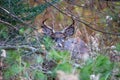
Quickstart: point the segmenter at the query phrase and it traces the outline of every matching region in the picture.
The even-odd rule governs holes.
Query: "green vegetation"
[[[111,2],[108,4],[103,1],[103,3],[98,0],[92,0],[96,2],[90,3],[86,2],[87,0],[83,1],[77,0],[41,0],[0,0],[0,67],[2,75],[0,75],[0,78],[3,78],[3,80],[52,80],[58,78],[58,80],[66,80],[66,77],[77,77],[81,80],[98,80],[112,80],[119,80],[120,78],[120,22],[120,2]],[[72,37],[79,37],[84,40],[89,48],[89,52],[90,57],[85,61],[80,61],[80,63],[75,62],[71,57],[72,57],[69,51],[63,50],[57,50],[55,45],[55,41],[49,37],[43,35],[40,26],[42,25],[41,22],[47,18],[46,23],[56,30],[61,30],[65,26],[69,25],[66,23],[71,23],[71,18],[69,21],[69,16],[76,20],[75,21],[76,34]],[[85,26],[81,21],[88,23],[89,26]],[[61,77],[64,73],[65,77]],[[53,33],[52,36],[56,36]],[[90,78],[94,77],[94,79]],[[108,17],[108,19],[105,18]],[[73,46],[68,46],[71,47]]]
[[[14,77],[16,76],[24,78],[29,79],[29,77],[30,75],[33,79],[38,80],[47,80],[48,74],[49,74],[50,75],[56,76],[57,75],[56,72],[59,71],[59,70],[69,74],[73,72],[73,70],[77,71],[79,74],[80,79],[90,80],[90,76],[93,74],[96,75],[100,74],[100,80],[109,80],[110,76],[111,78],[112,72],[112,71],[114,68],[115,67],[113,62],[111,62],[109,58],[106,56],[100,55],[96,57],[98,58],[94,59],[96,60],[90,59],[81,67],[80,66],[82,65],[76,66],[73,65],[76,63],[73,63],[69,56],[70,56],[68,52],[59,52],[54,50],[50,51],[50,55],[47,56],[48,61],[53,60],[56,64],[57,62],[56,66],[52,66],[54,67],[50,70],[49,70],[46,72],[47,74],[43,74],[45,73],[43,69],[43,72],[42,69],[39,67],[42,67],[43,62],[44,58],[40,56],[40,55],[36,57],[34,55],[35,62],[34,62],[31,60],[30,62],[24,61],[24,59],[22,57],[22,51],[18,50],[16,51],[7,51],[7,55],[8,54],[6,58],[5,57],[5,62],[7,65],[7,67],[5,71],[4,72],[4,78],[7,79],[11,79],[9,78]],[[48,67],[53,63],[47,63],[48,66],[46,67]],[[36,68],[34,64],[38,64],[40,65],[36,65]],[[34,65],[31,65],[32,64]]]

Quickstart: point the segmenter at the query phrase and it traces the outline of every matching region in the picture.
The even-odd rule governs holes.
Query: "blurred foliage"
[[[71,56],[69,52],[65,51],[56,51],[54,48],[55,43],[54,42],[51,38],[47,37],[46,36],[41,38],[41,35],[37,35],[32,33],[36,30],[32,29],[33,28],[37,26],[28,27],[25,25],[19,20],[20,19],[21,19],[27,23],[28,21],[33,22],[37,15],[42,14],[48,8],[48,12],[45,12],[49,19],[50,18],[54,20],[56,20],[55,27],[57,24],[57,28],[59,28],[58,26],[60,21],[64,21],[62,22],[64,23],[59,25],[65,25],[68,23],[66,22],[71,23],[71,21],[66,18],[63,14],[58,11],[58,12],[54,9],[49,9],[51,6],[48,2],[40,3],[36,6],[31,7],[27,0],[0,0],[0,5],[11,13],[19,18],[14,18],[9,14],[4,11],[4,10],[0,9],[0,19],[11,24],[12,26],[5,25],[0,23],[0,45],[4,40],[5,42],[4,46],[5,45],[7,45],[7,41],[10,45],[12,42],[12,45],[20,46],[20,44],[28,45],[34,47],[38,49],[38,51],[42,51],[46,50],[47,54],[43,55],[45,53],[41,54],[35,54],[34,51],[35,50],[31,51],[25,49],[9,50],[7,50],[7,56],[4,61],[4,62],[7,66],[3,71],[4,76],[3,74],[5,80],[9,80],[15,78],[13,79],[18,78],[18,77],[22,79],[15,79],[18,80],[25,80],[23,79],[29,80],[30,76],[33,80],[53,80],[57,75],[57,71],[62,71],[69,74],[75,71],[79,73],[79,78],[82,80],[90,80],[90,76],[93,74],[98,75],[96,74],[100,74],[100,80],[109,80],[110,76],[112,76],[112,71],[114,67],[114,63],[110,61],[110,59],[106,56],[100,54],[95,60],[91,59],[88,60],[84,65],[75,63],[71,60]],[[50,0],[50,4],[55,4],[60,3],[56,6],[60,9],[69,13],[71,13],[79,19],[79,18],[82,20],[86,20],[86,22],[90,22],[91,25],[94,24],[96,29],[104,30],[108,32],[116,32],[116,33],[120,32],[120,27],[119,29],[120,23],[120,11],[119,13],[120,7],[120,2],[115,2],[110,9],[105,2],[103,6],[100,6],[105,8],[101,9],[98,8],[100,8],[97,4],[85,2],[89,0],[84,1],[70,0]],[[112,42],[108,42],[111,43],[115,43],[118,41],[114,41],[115,36],[110,35],[110,36],[111,37],[102,35],[102,37],[107,38],[106,44],[109,40],[113,39]],[[43,63],[48,60],[47,67],[48,68],[43,69]],[[116,48],[116,50],[120,52],[120,43],[117,43]],[[109,21],[109,26],[106,19],[106,15],[113,19]],[[51,60],[57,65],[52,67],[49,65],[53,64],[48,62]],[[83,29],[78,36],[82,35],[84,38],[86,33],[82,33]],[[77,26],[81,28],[81,24],[80,24],[76,21]],[[44,19],[39,19],[42,17],[38,18],[38,23],[42,21]],[[90,35],[96,34],[93,30]],[[88,31],[88,34],[92,31],[88,29],[85,30]],[[101,40],[97,42],[101,45],[102,40]],[[119,78],[120,73],[116,74]],[[99,47],[107,47],[103,45]],[[116,67],[117,68],[119,67],[119,63]],[[118,40],[119,42],[118,36],[116,40]],[[14,25],[16,29],[13,28]],[[49,67],[51,68],[53,69],[49,69]],[[105,54],[107,53],[102,52]],[[32,25],[32,23],[29,24]],[[92,0],[95,1],[97,0]],[[83,6],[80,5],[85,5]]]
[[[9,52],[8,50],[7,58],[5,60],[5,64],[9,65],[5,71],[4,72],[4,78],[7,80],[11,78],[17,74],[19,74],[22,70],[23,72],[24,67],[22,66],[21,65],[21,56],[19,52],[18,51],[10,50]]]
[[[119,42],[116,46],[116,50],[120,52],[120,44]]]
[[[67,62],[59,64],[58,64],[56,68],[55,69],[56,73],[58,70],[64,71],[66,73],[72,73],[73,68],[71,64]]]
[[[20,77],[24,76],[24,78],[29,79],[30,75],[34,80],[49,80],[48,77],[52,78],[51,79],[56,77],[57,75],[57,71],[62,71],[68,74],[72,73],[73,71],[77,71],[78,74],[79,72],[79,78],[82,80],[90,80],[90,76],[93,74],[98,75],[96,74],[100,74],[100,80],[108,80],[110,77],[112,73],[112,71],[114,67],[114,63],[112,63],[108,57],[103,55],[102,54],[98,55],[96,59],[89,59],[82,67],[73,65],[76,64],[71,60],[70,55],[71,54],[66,51],[57,51],[53,49],[49,51],[49,53],[46,57],[47,60],[53,60],[56,64],[56,66],[53,66],[53,69],[50,65],[52,64],[50,63],[46,63],[47,65],[47,67],[51,67],[52,69],[45,72],[42,68],[38,68],[34,65],[33,67],[32,64],[39,64],[38,67],[42,67],[42,65],[44,61],[44,57],[43,57],[40,55],[36,55],[36,58],[34,54],[24,57],[24,50],[20,49],[17,50],[11,50],[7,51],[7,57],[5,58],[5,62],[7,65],[7,67],[4,72],[4,78],[8,80],[8,79],[18,77],[16,76]],[[52,43],[49,40],[47,41],[50,43]],[[31,58],[33,57],[32,55],[34,55],[35,58]],[[31,61],[29,61],[28,57],[30,57],[30,60]],[[34,62],[32,61],[35,60]],[[33,68],[30,67],[32,66]],[[28,61],[30,62],[26,62]],[[80,63],[79,65],[81,65]],[[27,60],[24,60],[25,59]]]
[[[24,57],[25,53],[24,55],[22,50],[11,50],[7,51],[7,57],[6,57],[4,62],[6,62],[4,63],[8,65],[7,66],[5,70],[4,71],[4,78],[5,80],[9,80],[11,78],[15,80],[17,79],[15,78],[19,78],[19,76],[23,77],[22,76],[27,79],[29,79],[29,78],[32,73],[32,78],[36,80],[43,79],[41,80],[46,80],[47,77],[46,77],[42,71],[36,70],[38,69],[31,71],[33,72],[29,72],[29,70],[32,62],[32,64],[33,64],[37,63],[36,64],[40,63],[40,65],[43,61],[43,58],[40,56],[35,57],[35,60],[31,60],[31,58],[29,59],[29,57]],[[28,63],[29,60],[31,61],[29,62]]]
[[[48,7],[52,6],[50,4],[54,4],[60,1],[60,0],[51,0],[50,4],[46,2],[46,3],[38,5],[40,6],[32,7],[33,8],[27,9],[27,10],[23,10],[23,12],[27,13],[27,14],[29,14],[29,15],[27,15],[24,19],[30,20],[29,19],[32,19],[35,18],[38,14],[42,13]]]
[[[82,67],[84,68],[81,68],[80,75],[81,80],[90,80],[89,77],[90,79],[90,75],[94,74],[97,75],[95,74],[100,74],[101,78],[100,76],[100,80],[105,80],[109,79],[111,73],[113,68],[113,64],[108,57],[103,55],[98,55],[100,56],[97,56],[96,60],[93,61],[93,60],[88,61],[86,65]]]
[[[22,25],[24,20],[29,21],[31,20],[32,22],[36,16],[41,13],[46,9],[48,8],[46,7],[50,7],[49,3],[45,3],[43,3],[39,5],[34,7],[30,7],[30,5],[28,1],[26,0],[0,0],[0,6],[1,4],[0,13],[0,19],[4,21],[6,24],[6,22],[10,24],[11,25],[13,26],[6,25],[0,24],[0,39],[4,39],[3,40],[7,39],[16,38],[16,36],[23,36],[25,34],[26,30],[28,31],[29,27],[28,29],[25,24],[24,26]],[[51,3],[52,4],[54,4],[60,1],[61,0],[51,0],[50,4]],[[5,12],[2,8],[6,9]],[[15,29],[13,28],[14,26],[15,28]],[[29,33],[31,31],[28,32]],[[7,10],[9,11],[6,11]]]
[[[0,24],[0,39],[5,40],[8,36],[9,32],[8,34],[8,28],[6,27],[4,26],[6,25]]]
[[[60,63],[64,63],[69,61],[71,58],[70,59],[70,54],[69,53],[65,51],[63,52],[59,51],[51,50],[49,55],[48,56],[49,59],[53,59],[58,62]]]
[[[34,70],[32,75],[34,76],[34,80],[47,80],[47,77],[43,72],[35,70],[35,72]]]
[[[8,10],[9,11],[11,11],[9,12],[20,17],[21,18],[25,19],[26,20],[33,20],[37,15],[41,13],[48,7],[50,7],[49,3],[46,3],[48,2],[39,5],[39,6],[34,7],[30,7],[28,1],[24,0],[0,0],[0,3],[1,7],[2,7]],[[2,10],[1,9],[0,14],[1,12],[0,17],[6,21],[14,23],[16,23],[16,18],[15,21],[12,17],[11,18],[9,14],[9,17],[7,13],[6,13]],[[52,4],[54,4],[60,1],[61,0],[51,0],[50,4],[51,3]],[[4,13],[6,14],[1,14]]]
[[[49,51],[49,50],[53,48],[54,43],[52,39],[50,37],[46,36],[45,35],[41,41],[41,42],[45,47],[45,49]]]

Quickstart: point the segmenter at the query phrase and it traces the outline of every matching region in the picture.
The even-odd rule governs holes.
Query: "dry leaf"
[[[79,80],[78,75],[76,74],[68,74],[64,72],[59,70],[58,72],[57,70],[57,79],[55,80]]]
[[[5,59],[6,55],[6,51],[4,49],[0,50],[2,51],[1,57],[4,57]]]

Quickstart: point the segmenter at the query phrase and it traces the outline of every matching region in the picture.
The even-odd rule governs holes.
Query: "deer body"
[[[89,51],[84,41],[79,38],[71,38],[67,40],[64,42],[64,49],[69,51],[72,55],[72,58],[75,59],[81,59],[84,60],[82,59],[86,60],[88,58],[89,54],[88,55]]]
[[[55,41],[56,45],[55,46],[57,50],[66,50],[70,52],[71,54],[71,58],[76,60],[77,59],[78,60],[83,59],[81,60],[86,60],[89,56],[88,52],[89,53],[88,47],[87,47],[85,42],[79,38],[68,38],[73,35],[75,30],[74,25],[74,19],[73,22],[70,26],[66,28],[61,31],[56,31],[56,32],[51,28],[45,25],[44,22],[46,21],[43,21],[43,23],[41,27],[42,27],[42,32],[43,30],[44,35],[48,35],[50,37]]]

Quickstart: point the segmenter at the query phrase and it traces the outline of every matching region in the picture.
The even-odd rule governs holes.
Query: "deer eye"
[[[64,38],[66,36],[64,34],[60,32],[57,32],[53,34],[52,37],[57,38]]]

